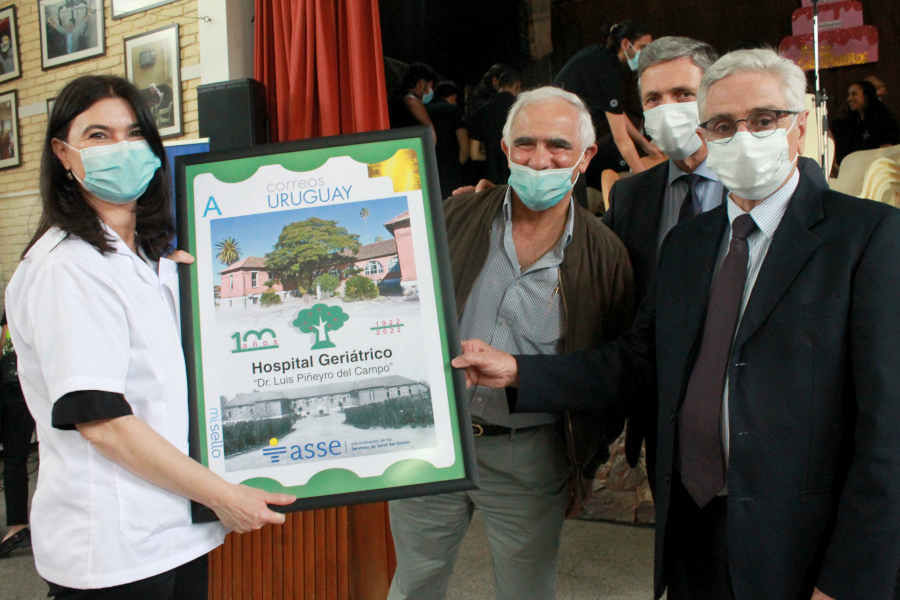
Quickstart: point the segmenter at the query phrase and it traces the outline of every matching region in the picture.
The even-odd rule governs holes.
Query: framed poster
[[[179,30],[177,23],[169,26],[124,39],[125,50],[126,78],[138,88],[150,107],[152,113],[162,138],[177,136],[182,134],[182,117]]]
[[[42,69],[47,69],[105,54],[104,8],[102,0],[39,0],[39,15],[42,61]]]
[[[21,76],[21,67],[19,61],[19,41],[16,18],[16,8],[14,4],[0,9],[0,84],[12,80]]]
[[[461,351],[431,133],[423,127],[257,146],[247,149],[177,157],[179,245],[198,259],[181,271],[181,315],[191,403],[191,456],[229,481],[297,495],[292,511],[467,489],[475,487],[476,471],[464,376],[450,368],[450,359]],[[196,506],[194,520],[212,519],[212,511]]]
[[[177,0],[111,0],[112,12],[112,19],[118,19],[140,12],[175,2]]]
[[[4,169],[19,166],[21,162],[19,143],[18,122],[17,124],[18,110],[16,90],[0,94],[0,169]]]

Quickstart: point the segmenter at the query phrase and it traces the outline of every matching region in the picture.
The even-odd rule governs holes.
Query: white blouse
[[[29,409],[36,420],[39,442],[40,470],[30,518],[35,561],[39,574],[48,581],[76,589],[109,587],[143,579],[169,570],[206,553],[222,543],[226,530],[220,523],[192,524],[188,500],[139,478],[101,455],[77,431],[57,429],[50,424],[54,404],[69,392],[95,390],[123,395],[134,414],[186,454],[188,450],[188,403],[185,365],[180,338],[176,263],[162,258],[157,272],[109,229],[116,251],[104,256],[86,242],[53,228],[32,247],[16,271],[6,291],[6,310],[18,358],[19,377]]]

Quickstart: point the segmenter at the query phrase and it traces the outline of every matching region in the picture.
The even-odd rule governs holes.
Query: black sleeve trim
[[[51,423],[54,428],[65,430],[75,430],[75,425],[102,419],[110,419],[134,414],[123,394],[96,390],[73,391],[59,398],[53,406]]]
[[[518,397],[518,392],[517,388],[511,387],[507,387],[505,390],[508,407],[510,414],[514,414],[516,410],[517,403]]]

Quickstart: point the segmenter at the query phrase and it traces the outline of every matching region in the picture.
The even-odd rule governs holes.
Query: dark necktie
[[[725,484],[725,461],[720,429],[724,388],[731,350],[740,313],[747,275],[749,252],[747,238],[757,227],[749,213],[736,218],[732,224],[732,236],[728,252],[711,290],[700,349],[689,379],[684,401],[680,409],[678,423],[682,481],[686,489],[701,509],[722,490]]]
[[[688,184],[688,190],[681,205],[678,219],[678,223],[690,217],[700,213],[702,208],[697,190],[698,186],[702,180],[702,176],[693,173],[681,175],[677,180],[681,180]]]

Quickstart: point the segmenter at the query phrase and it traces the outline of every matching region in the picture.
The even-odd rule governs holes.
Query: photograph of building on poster
[[[216,336],[228,345],[230,363],[241,378],[232,377],[217,390],[226,471],[239,471],[425,448],[436,445],[432,402],[420,337],[422,316],[418,296],[406,197],[390,198],[218,219],[210,222],[215,287],[207,297],[214,302]]]

